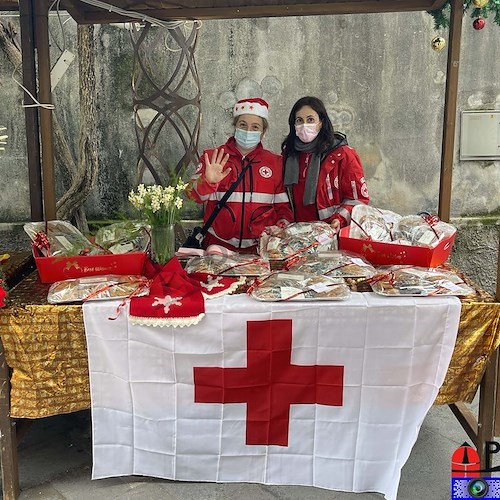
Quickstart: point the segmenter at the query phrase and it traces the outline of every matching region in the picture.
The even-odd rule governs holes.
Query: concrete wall
[[[338,16],[275,18],[202,22],[195,56],[201,83],[203,117],[199,150],[222,143],[231,133],[231,106],[237,98],[260,95],[270,102],[270,129],[265,139],[266,146],[277,151],[287,130],[288,113],[296,99],[307,94],[320,96],[325,102],[336,128],[347,134],[350,144],[357,149],[362,159],[373,205],[394,210],[402,214],[437,210],[446,66],[446,50],[438,54],[431,49],[430,41],[437,33],[447,38],[447,30],[434,31],[432,18],[425,13],[404,13]],[[126,192],[136,184],[137,149],[132,110],[131,78],[133,55],[128,31],[118,26],[98,26],[96,30],[98,54],[100,161],[99,183],[86,207],[89,218],[111,217],[130,212]],[[0,124],[8,127],[9,143],[0,160],[0,223],[29,219],[29,206],[23,112],[21,106],[22,93],[11,78],[12,70],[4,55],[0,52]],[[489,21],[482,31],[473,31],[471,18],[465,16],[461,53],[458,110],[481,109],[500,109],[500,28]],[[458,141],[453,177],[452,216],[498,214],[500,207],[500,161],[458,161]],[[75,149],[78,141],[78,73],[75,61],[54,92],[58,117]],[[66,47],[76,53],[75,23],[71,19],[64,24]],[[166,76],[176,55],[164,50],[164,64],[159,63],[158,71]],[[51,19],[52,39],[62,45],[63,40],[57,19],[54,15]],[[180,153],[173,139],[170,153],[175,163]],[[65,178],[58,174],[58,192],[62,194]],[[52,49],[54,62],[60,52],[54,42]],[[491,239],[486,229],[483,249]],[[491,288],[495,269],[489,271]]]

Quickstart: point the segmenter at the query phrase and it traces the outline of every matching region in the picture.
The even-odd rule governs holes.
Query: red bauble
[[[485,24],[485,20],[482,18],[478,18],[474,20],[473,24],[473,28],[476,30],[480,30],[484,28]]]

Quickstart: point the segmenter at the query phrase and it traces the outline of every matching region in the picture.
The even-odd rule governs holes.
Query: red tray
[[[40,256],[35,250],[34,253],[35,261],[41,281],[47,283],[86,276],[110,274],[125,275],[141,275],[142,273],[146,257],[146,253],[142,252],[134,252],[123,254],[111,254],[91,256],[49,257]]]
[[[450,254],[455,237],[455,234],[446,239],[442,240],[436,247],[432,248],[416,246],[408,246],[353,238],[349,237],[349,227],[343,227],[339,234],[339,249],[353,252],[361,255],[373,264],[382,265],[409,264],[424,267],[435,267],[446,261]]]

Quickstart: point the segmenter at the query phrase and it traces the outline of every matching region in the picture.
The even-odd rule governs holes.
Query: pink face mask
[[[309,124],[295,125],[295,130],[297,135],[301,141],[305,143],[309,143],[313,141],[317,136],[319,132],[318,125],[319,124],[313,123]]]

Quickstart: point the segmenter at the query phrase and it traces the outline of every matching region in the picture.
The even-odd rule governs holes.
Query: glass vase
[[[164,225],[153,225],[151,229],[151,258],[152,262],[164,265],[174,256],[175,250],[175,224],[166,224]]]

